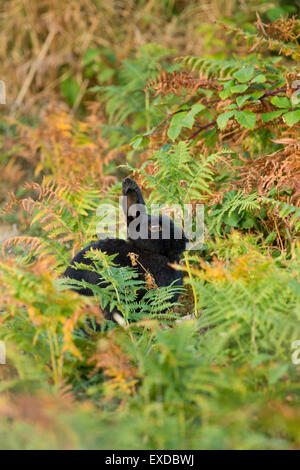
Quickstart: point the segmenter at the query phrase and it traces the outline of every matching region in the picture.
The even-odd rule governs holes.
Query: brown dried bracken
[[[135,393],[137,370],[131,363],[130,359],[114,341],[112,336],[99,340],[97,351],[88,361],[91,364],[95,364],[94,369],[91,375],[93,375],[97,373],[99,369],[103,369],[103,374],[110,378],[106,382],[106,399],[112,398],[115,394],[115,392],[121,392],[128,396]]]
[[[135,253],[132,252],[128,253],[128,255],[130,258],[132,266],[137,266],[138,255]]]
[[[256,26],[259,32],[260,32],[266,37],[286,42],[296,42],[300,35],[300,25],[295,16],[288,18],[281,18],[276,21],[272,23],[268,24],[263,23],[258,13],[256,13],[257,19]]]
[[[130,258],[132,266],[136,266],[139,265],[143,269],[145,273],[144,276],[146,283],[146,287],[148,290],[153,289],[157,289],[158,287],[153,276],[152,275],[138,260],[139,257],[138,254],[131,252],[127,254]]]
[[[300,140],[295,138],[282,138],[274,141],[275,143],[285,145],[284,149],[278,151],[268,155],[249,161],[245,166],[239,167],[240,180],[236,184],[236,186],[243,187],[248,193],[256,189],[259,195],[268,196],[270,190],[274,187],[280,192],[281,191],[290,189],[292,192],[288,202],[300,208]]]
[[[183,90],[191,90],[191,94],[193,94],[200,88],[205,88],[219,90],[223,88],[216,80],[206,78],[202,79],[192,77],[189,73],[185,72],[179,72],[175,71],[169,74],[165,69],[159,75],[156,80],[149,81],[144,91],[146,91],[151,88],[155,90],[155,96],[161,93],[164,94],[173,93],[179,96],[182,95]]]
[[[158,287],[156,283],[154,278],[149,271],[146,270],[145,273],[146,288],[149,290],[154,289],[158,289]]]

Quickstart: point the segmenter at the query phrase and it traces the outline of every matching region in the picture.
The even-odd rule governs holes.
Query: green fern
[[[128,59],[123,61],[116,84],[99,87],[100,97],[101,101],[105,102],[105,107],[109,122],[103,126],[103,135],[110,138],[112,144],[118,147],[124,143],[130,141],[137,131],[142,130],[150,130],[151,127],[158,123],[161,114],[157,108],[160,97],[150,103],[149,104],[147,96],[144,92],[148,79],[153,79],[157,76],[162,66],[171,72],[179,66],[166,63],[166,57],[172,52],[156,44],[148,44],[140,48],[139,57],[135,59]]]
[[[166,287],[151,289],[147,291],[145,280],[140,280],[136,268],[122,267],[115,264],[113,260],[116,255],[109,256],[98,250],[92,250],[87,254],[87,258],[93,260],[92,264],[76,263],[75,269],[83,269],[98,273],[102,279],[99,285],[90,284],[84,280],[80,281],[74,280],[61,280],[60,284],[65,287],[82,288],[89,288],[97,299],[103,309],[107,308],[108,304],[110,311],[116,308],[122,313],[126,321],[131,320],[141,320],[145,315],[150,315],[152,319],[159,315],[167,309],[174,306],[171,300],[175,293],[181,293],[183,288],[172,285]],[[143,297],[142,301],[137,301],[138,296],[142,290]]]
[[[207,158],[202,155],[195,156],[191,149],[191,145],[186,141],[182,141],[177,144],[164,146],[158,151],[154,153],[153,157],[146,162],[140,169],[135,169],[128,164],[127,167],[141,174],[144,178],[148,187],[155,189],[151,195],[151,202],[167,203],[183,205],[193,200],[205,201],[212,192],[210,187],[214,177],[214,171],[213,167],[219,160],[222,152],[210,155]],[[145,169],[149,162],[153,164],[156,171],[150,176]]]

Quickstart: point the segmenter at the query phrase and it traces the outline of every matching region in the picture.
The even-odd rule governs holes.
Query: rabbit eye
[[[150,225],[149,228],[151,232],[157,232],[161,230],[161,226],[159,225]]]

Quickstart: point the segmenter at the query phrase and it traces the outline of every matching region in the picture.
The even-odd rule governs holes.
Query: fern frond
[[[44,244],[42,240],[41,239],[37,237],[25,236],[16,236],[8,239],[3,242],[2,247],[2,254],[5,255],[5,252],[13,247],[18,246],[24,248],[24,247],[30,251],[28,252],[34,252],[38,253],[43,247],[44,249]]]

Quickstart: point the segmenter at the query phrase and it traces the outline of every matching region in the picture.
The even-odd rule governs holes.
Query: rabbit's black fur
[[[105,239],[92,243],[75,255],[69,267],[65,271],[64,276],[73,279],[82,280],[95,285],[101,283],[101,276],[95,272],[87,270],[73,268],[74,263],[93,264],[92,260],[84,256],[89,249],[98,249],[110,255],[117,254],[114,259],[115,263],[121,266],[132,266],[129,253],[135,253],[138,257],[137,268],[141,279],[145,281],[145,269],[154,277],[155,282],[158,287],[168,286],[175,281],[174,285],[182,285],[182,271],[178,271],[172,268],[169,263],[179,262],[180,256],[186,248],[188,240],[183,231],[173,224],[167,216],[151,216],[146,213],[145,203],[139,187],[131,178],[125,178],[122,185],[123,201],[123,208],[127,217],[128,241],[120,239]],[[142,229],[138,235],[134,232],[134,223],[138,222],[137,215],[140,215],[140,225]],[[90,296],[94,294],[87,288],[76,289],[80,294]],[[105,313],[107,318],[113,319],[113,312],[109,313],[107,309]],[[177,299],[178,293],[170,300],[174,303]],[[143,291],[140,291],[139,301],[143,296]],[[156,235],[152,233],[155,226]]]

